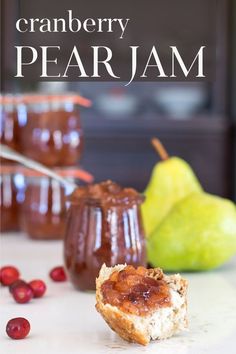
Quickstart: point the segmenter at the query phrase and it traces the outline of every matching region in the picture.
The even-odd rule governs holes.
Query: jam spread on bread
[[[139,316],[146,316],[153,313],[156,309],[171,306],[170,294],[168,284],[162,279],[156,279],[151,277],[150,270],[140,266],[141,267],[136,268],[130,265],[119,271],[114,271],[109,278],[102,284],[101,289],[104,304],[109,304],[118,307],[122,312]]]

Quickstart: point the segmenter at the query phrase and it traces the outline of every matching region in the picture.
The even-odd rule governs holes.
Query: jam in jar
[[[0,186],[0,228],[1,232],[19,231],[20,227],[19,219],[20,211],[20,206],[22,194],[24,193],[24,182],[20,183],[22,180],[22,176],[18,175],[15,171],[14,166],[1,165]]]
[[[1,95],[0,98],[0,143],[4,144],[17,151],[21,152],[20,141],[20,123],[19,118],[21,114],[22,97],[19,95],[12,95],[9,94],[5,95]],[[13,161],[0,158],[1,162],[10,164]]]
[[[138,266],[146,264],[145,237],[141,218],[140,205],[143,201],[143,196],[131,188],[123,188],[109,180],[101,183],[78,188],[73,194],[71,198],[71,203],[68,215],[67,225],[64,242],[64,252],[65,264],[71,280],[75,287],[81,290],[95,290],[95,280],[103,263],[109,266],[126,263],[131,265]]]
[[[53,96],[37,95],[29,95],[24,98],[27,105],[27,118],[22,129],[22,137],[21,142],[23,153],[27,156],[50,167],[61,166],[73,166],[80,160],[83,144],[83,132],[81,128],[80,117],[76,100],[76,96],[70,95]]]
[[[64,236],[67,210],[66,199],[66,194],[67,192],[65,187],[60,185],[60,183],[48,177],[30,171],[29,176],[26,176],[26,182],[25,199],[22,207],[21,220],[21,226],[23,231],[27,233],[30,238],[46,240],[51,239],[62,239]]]

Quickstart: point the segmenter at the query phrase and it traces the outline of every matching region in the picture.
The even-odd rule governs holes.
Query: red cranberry
[[[60,266],[53,268],[50,272],[50,274],[49,274],[52,280],[56,282],[62,282],[67,280],[67,278],[64,268],[61,266]]]
[[[28,320],[24,318],[20,317],[16,318],[14,318],[8,321],[6,328],[6,331],[9,337],[13,339],[22,339],[26,337],[30,331],[30,324]]]
[[[10,285],[19,278],[20,274],[17,268],[13,266],[5,266],[0,269],[0,275],[1,283],[6,286],[8,286]]]
[[[29,282],[29,286],[32,288],[33,292],[35,298],[38,298],[43,296],[46,290],[46,284],[41,280],[37,279],[35,280],[31,280],[33,281]]]
[[[12,291],[13,298],[14,298],[17,303],[21,303],[21,304],[29,302],[33,297],[34,295],[33,291],[29,285],[27,284],[19,284],[19,285],[15,287]]]
[[[23,284],[27,285],[27,284],[24,280],[20,279],[19,279],[15,281],[9,286],[9,290],[11,294],[12,293],[14,288],[20,285],[24,285]]]

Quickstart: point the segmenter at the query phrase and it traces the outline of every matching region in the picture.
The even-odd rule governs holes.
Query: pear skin
[[[145,232],[148,237],[165,217],[177,202],[193,192],[199,192],[203,190],[198,180],[190,166],[183,159],[176,157],[171,157],[156,164],[154,168],[148,185],[144,193],[146,198],[142,206],[142,214]]]
[[[162,268],[167,271],[189,271],[208,270],[218,267],[232,257],[236,252],[236,205],[229,200],[203,193],[195,193],[185,198],[175,205],[171,211],[155,230],[147,241],[148,260],[153,266]]]

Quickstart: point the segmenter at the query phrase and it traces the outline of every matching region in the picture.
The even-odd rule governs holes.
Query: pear
[[[158,266],[168,271],[188,271],[207,270],[212,269],[221,265],[236,253],[236,205],[232,202],[226,199],[204,193],[195,193],[178,202],[166,217],[148,239],[147,249],[149,262],[154,266]]]
[[[154,166],[150,180],[144,194],[146,197],[142,207],[142,214],[145,232],[147,236],[149,236],[177,202],[188,195],[194,192],[199,192],[203,190],[197,178],[189,165],[183,159],[176,157],[169,157],[161,142],[155,138],[151,140],[153,145],[160,155],[163,161],[158,163]]]

